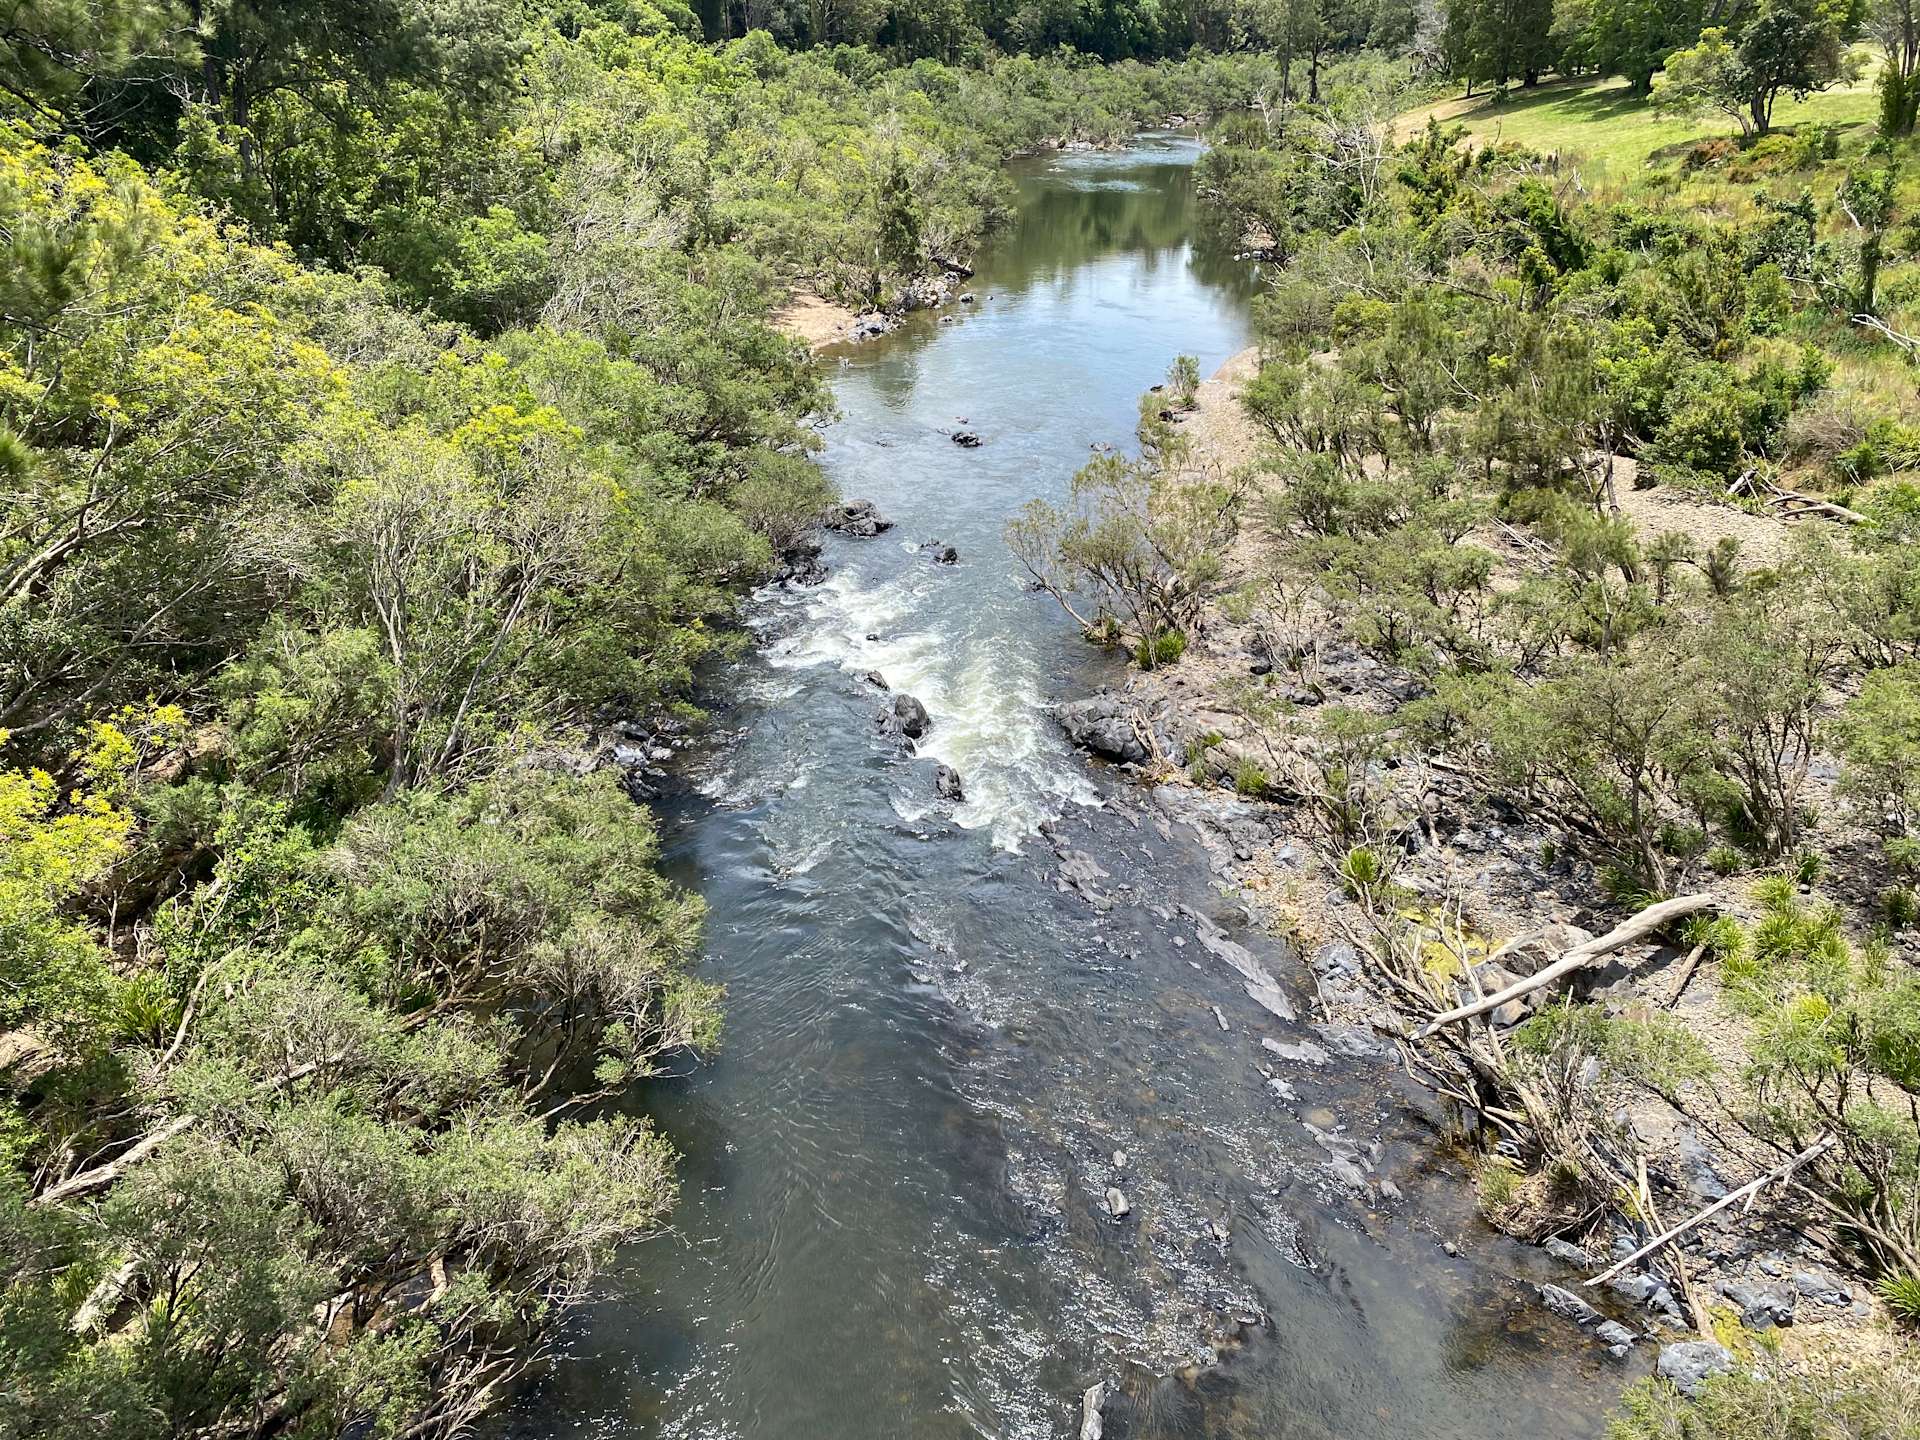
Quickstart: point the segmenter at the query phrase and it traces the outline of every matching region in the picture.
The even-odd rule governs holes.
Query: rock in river
[[[892,719],[899,732],[912,739],[922,738],[931,728],[931,720],[924,706],[917,698],[903,693],[895,696],[892,709]]]
[[[1055,717],[1072,743],[1108,759],[1124,763],[1144,763],[1150,756],[1142,737],[1143,724],[1135,707],[1119,696],[1103,692],[1081,700],[1063,703],[1056,708]]]
[[[1130,1211],[1130,1205],[1124,1193],[1116,1187],[1109,1187],[1106,1192],[1105,1200],[1108,1211],[1116,1219],[1125,1217]]]
[[[959,773],[949,766],[940,763],[935,772],[935,792],[941,798],[956,802],[964,800],[964,787]]]
[[[1605,1318],[1582,1298],[1559,1286],[1549,1284],[1539,1287],[1542,1300],[1548,1310],[1583,1327],[1599,1323]]]
[[[1282,1041],[1262,1036],[1261,1045],[1264,1050],[1284,1060],[1314,1065],[1326,1065],[1330,1059],[1329,1051],[1312,1041]]]
[[[954,443],[965,448],[978,448],[982,443],[982,437],[976,432],[964,429],[953,431],[950,437]]]
[[[880,514],[872,500],[853,499],[831,509],[824,520],[825,528],[859,538],[872,538],[891,528],[893,522]]]

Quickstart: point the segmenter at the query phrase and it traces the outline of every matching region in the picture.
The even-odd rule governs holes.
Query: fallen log
[[[150,1131],[115,1159],[76,1174],[34,1196],[31,1203],[36,1206],[54,1205],[73,1197],[109,1186],[165,1143],[194,1126],[200,1118],[196,1115],[188,1114],[171,1118]],[[283,1088],[328,1064],[337,1063],[341,1057],[336,1056],[324,1061],[306,1062],[281,1075],[256,1083],[255,1094],[264,1095]]]
[[[1600,1274],[1584,1282],[1586,1288],[1602,1284],[1660,1248],[1673,1242],[1717,1213],[1743,1201],[1750,1205],[1767,1185],[1787,1180],[1801,1167],[1824,1154],[1838,1144],[1837,1137],[1827,1134],[1803,1151],[1692,1215],[1659,1235]]]
[[[1655,903],[1607,933],[1568,950],[1561,957],[1538,972],[1498,991],[1440,1014],[1413,1034],[1416,1040],[1425,1038],[1446,1026],[1490,1012],[1511,1001],[1543,987],[1657,931],[1673,921],[1708,908],[1714,903],[1710,895],[1698,893]]]

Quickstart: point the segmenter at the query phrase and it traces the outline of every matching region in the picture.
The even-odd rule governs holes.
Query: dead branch
[[[1449,1025],[1499,1009],[1502,1005],[1550,984],[1662,928],[1673,921],[1710,907],[1714,902],[1708,894],[1698,893],[1658,902],[1607,933],[1564,952],[1561,958],[1534,974],[1490,995],[1440,1014],[1414,1034],[1414,1040],[1422,1039]]]
[[[194,1126],[200,1117],[190,1114],[174,1117],[150,1131],[115,1159],[76,1174],[35,1196],[31,1203],[38,1206],[51,1205],[113,1184],[128,1170],[145,1159],[162,1145]],[[281,1075],[262,1081],[255,1086],[255,1093],[264,1095],[283,1088],[328,1064],[337,1063],[339,1056],[325,1061],[306,1062]]]
[[[1798,1154],[1711,1204],[1656,1237],[1599,1275],[1584,1282],[1587,1287],[1602,1284],[1660,1248],[1671,1243],[1721,1211],[1744,1201],[1749,1207],[1767,1185],[1787,1180],[1800,1168],[1838,1145],[1837,1137],[1829,1133]]]

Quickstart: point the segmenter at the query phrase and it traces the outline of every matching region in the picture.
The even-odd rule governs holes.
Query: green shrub
[[[1797,888],[1792,880],[1785,876],[1776,874],[1767,876],[1755,882],[1752,891],[1753,898],[1766,912],[1773,913],[1792,911],[1798,904]]]
[[[1684,859],[1699,855],[1705,847],[1707,838],[1704,830],[1696,826],[1670,822],[1661,827],[1658,837],[1659,848],[1666,854]]]
[[[1497,1216],[1512,1208],[1519,1198],[1523,1175],[1510,1161],[1500,1156],[1488,1155],[1479,1162],[1475,1172],[1475,1186],[1482,1209],[1490,1215]]]
[[[1224,737],[1217,732],[1209,731],[1190,740],[1186,747],[1186,764],[1188,777],[1195,786],[1203,786],[1209,782],[1213,771],[1208,759],[1211,751],[1222,743]]]
[[[1165,630],[1150,639],[1144,637],[1136,644],[1135,659],[1140,668],[1150,670],[1176,661],[1183,655],[1187,645],[1187,638],[1183,632],[1176,630]]]
[[[1600,867],[1597,876],[1601,889],[1612,902],[1625,907],[1639,909],[1655,902],[1659,897],[1648,890],[1644,877],[1630,866],[1609,864]]]
[[[1879,1361],[1861,1356],[1818,1353],[1796,1367],[1769,1366],[1765,1374],[1743,1369],[1708,1378],[1691,1400],[1664,1381],[1648,1377],[1629,1388],[1607,1431],[1607,1440],[1907,1440],[1920,1424],[1920,1390],[1910,1361]]]
[[[1726,915],[1709,917],[1703,914],[1695,914],[1683,924],[1681,932],[1684,943],[1691,947],[1702,947],[1710,956],[1723,962],[1742,953],[1746,944],[1746,935],[1738,920]]]
[[[1715,875],[1726,876],[1735,874],[1748,866],[1747,856],[1737,846],[1722,844],[1711,848],[1704,857],[1706,865]]]
[[[1242,757],[1237,764],[1233,773],[1234,790],[1242,796],[1257,798],[1265,794],[1270,783],[1268,773],[1253,757]]]
[[[1357,846],[1348,850],[1341,861],[1340,872],[1343,888],[1349,899],[1358,900],[1383,888],[1388,878],[1388,869],[1377,852],[1369,847]]]
[[[1878,1281],[1875,1288],[1893,1314],[1908,1324],[1920,1325],[1920,1279],[1910,1275],[1886,1275]]]
[[[1920,840],[1904,837],[1885,841],[1884,854],[1889,867],[1895,874],[1911,878],[1920,876]]]
[[[1886,888],[1879,895],[1879,906],[1882,917],[1887,925],[1895,930],[1910,928],[1920,919],[1920,893],[1910,886],[1898,885]]]

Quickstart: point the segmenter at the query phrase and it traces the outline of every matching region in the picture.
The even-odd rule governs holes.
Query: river
[[[672,873],[709,900],[708,972],[728,986],[725,1048],[688,1076],[649,1085],[643,1103],[685,1155],[672,1232],[627,1252],[563,1330],[552,1371],[501,1423],[512,1440],[685,1437],[733,1440],[1036,1439],[1077,1435],[1080,1390],[1101,1376],[1118,1381],[1107,1437],[1409,1437],[1548,1440],[1598,1434],[1622,1372],[1523,1293],[1540,1257],[1479,1227],[1460,1179],[1383,1063],[1347,1061],[1293,1079],[1302,1101],[1284,1108],[1261,1075],[1259,1038],[1292,1030],[1250,1002],[1230,969],[1203,952],[1179,903],[1239,926],[1188,831],[1155,827],[1134,797],[1069,753],[1043,708],[1114,663],[1090,652],[1047,598],[1023,590],[1001,536],[1007,517],[1035,494],[1057,498],[1094,443],[1129,438],[1139,396],[1184,351],[1208,373],[1248,342],[1253,276],[1195,239],[1191,141],[1152,135],[1124,154],[1074,153],[1018,164],[1019,218],[972,281],[977,300],[832,359],[840,408],[822,459],[847,495],[871,498],[898,525],[885,537],[831,542],[826,583],[755,600],[760,647],[716,680],[718,737],[691,761],[664,813]],[[923,700],[935,723],[917,758],[876,731],[871,670]],[[1344,1186],[1307,1121],[1370,1147],[1404,1201]],[[1098,861],[1110,911],[1063,890],[1043,824]],[[935,759],[961,772],[968,798],[956,807],[933,797]],[[1242,935],[1276,973],[1306,983],[1276,943]],[[911,547],[933,538],[957,547],[959,564],[939,566]],[[1132,1212],[1116,1222],[1102,1203],[1109,1184],[1126,1192]],[[985,438],[970,451],[947,438],[962,424]]]

